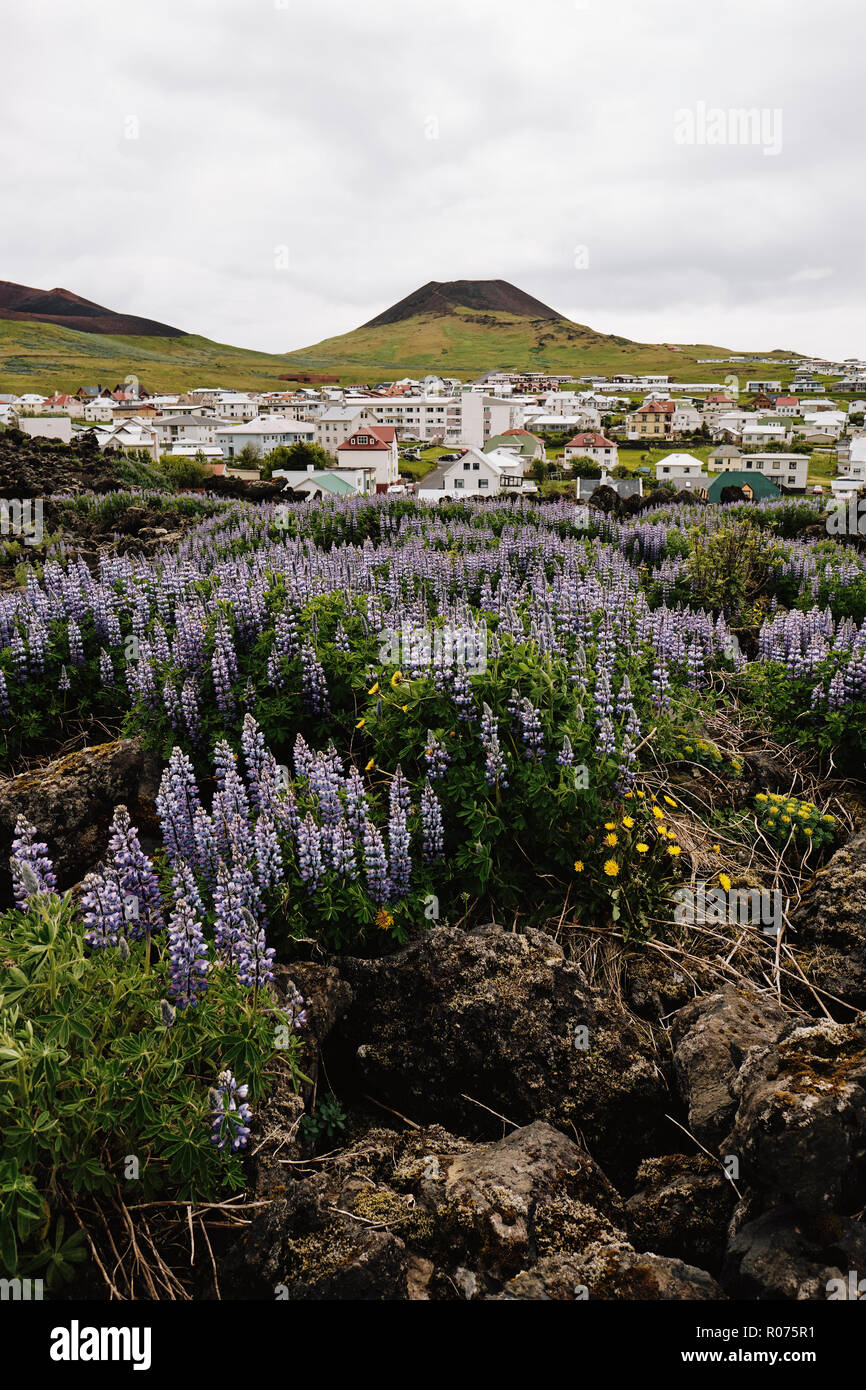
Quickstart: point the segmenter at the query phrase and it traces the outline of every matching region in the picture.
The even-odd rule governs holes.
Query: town
[[[705,501],[774,499],[788,493],[824,494],[838,507],[866,485],[866,360],[764,359],[778,377],[750,377],[743,358],[710,362],[722,380],[680,383],[663,374],[573,377],[533,371],[489,371],[470,383],[434,375],[373,384],[300,377],[288,390],[253,392],[212,385],[175,393],[152,393],[134,376],[111,386],[84,384],[72,394],[0,393],[0,426],[67,443],[89,433],[96,447],[175,466],[191,486],[213,474],[284,479],[284,489],[299,496],[411,494],[428,501],[500,494],[589,497],[602,482],[624,499],[661,486]]]

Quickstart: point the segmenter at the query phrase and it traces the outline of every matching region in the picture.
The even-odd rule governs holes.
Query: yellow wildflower
[[[767,794],[760,793],[756,795],[756,800],[760,802],[766,802],[768,799]]]
[[[623,826],[628,829],[633,828],[634,824],[634,819],[629,816],[624,816],[622,822]]]
[[[648,852],[649,848],[647,844],[639,841],[636,845],[636,849],[639,853],[644,854]]]
[[[366,721],[363,717],[356,723],[356,728],[360,729],[365,725]]]
[[[402,683],[402,674],[400,670],[397,670],[391,678],[390,683],[393,689]]]
[[[719,882],[724,891],[729,892],[731,888],[731,880],[728,875],[724,873],[720,873],[719,878]]]
[[[609,877],[614,877],[618,875],[619,871],[619,867],[616,861],[612,859],[608,859],[603,866],[603,873]]]
[[[371,770],[374,766],[374,760],[372,757],[368,762],[365,767],[365,771]]]
[[[609,846],[614,847],[618,842],[618,836],[612,832],[604,837],[604,843]]]
[[[672,807],[677,808],[677,804],[675,800],[669,796],[665,794],[663,798],[668,805]]]
[[[607,822],[609,823],[605,823],[604,828],[608,831],[613,831],[615,828],[615,823],[611,822]]]
[[[659,807],[655,806],[652,809],[652,813],[655,818],[660,821],[664,819],[664,814]]]
[[[668,852],[673,858],[681,853],[681,846],[674,844],[670,844],[672,845],[668,845]]]
[[[393,925],[393,916],[385,907],[381,907],[376,915],[376,924],[381,929],[386,930]]]
[[[379,690],[379,683],[377,680],[367,693],[370,695],[378,694]]]
[[[583,872],[584,868],[584,864],[582,860],[578,859],[574,861],[574,870],[578,873]]]

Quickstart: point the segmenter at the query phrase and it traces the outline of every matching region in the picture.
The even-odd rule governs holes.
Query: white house
[[[417,494],[421,499],[436,500],[446,497],[459,498],[466,496],[487,496],[503,492],[533,493],[537,491],[534,482],[524,479],[521,460],[517,455],[495,451],[487,454],[470,446],[460,458],[440,465],[419,482]]]
[[[237,457],[245,447],[251,446],[262,458],[278,446],[289,447],[298,442],[314,442],[315,427],[312,422],[294,421],[275,416],[261,416],[232,426],[218,423],[215,432],[215,443],[219,445],[226,460]]]
[[[168,445],[178,442],[193,442],[214,444],[217,422],[214,417],[200,415],[193,413],[184,413],[155,418],[153,424],[157,437],[162,445]]]
[[[790,437],[787,427],[783,424],[777,424],[761,422],[755,423],[750,421],[743,426],[741,437],[742,445],[761,445],[773,443],[787,443]]]
[[[657,461],[655,465],[657,482],[677,481],[678,486],[683,486],[679,479],[706,479],[702,462],[694,456],[686,453],[671,453]]]
[[[587,457],[597,464],[612,468],[618,464],[618,445],[598,432],[586,431],[576,434],[566,445],[563,452],[564,463],[570,463],[575,457]]]
[[[224,420],[242,421],[246,422],[255,419],[259,412],[258,400],[245,393],[233,392],[220,392],[214,402],[217,415]]]
[[[672,430],[675,435],[692,433],[701,429],[702,417],[698,410],[691,403],[678,403],[672,417]]]
[[[855,480],[859,482],[866,482],[866,437],[861,436],[851,440],[847,460],[840,459],[838,465],[838,479],[843,480]]]
[[[58,440],[68,444],[72,438],[72,423],[69,415],[57,415],[49,417],[34,417],[18,416],[17,427],[28,436]]]
[[[494,435],[500,435],[511,429],[520,428],[524,422],[524,403],[488,395],[483,393],[463,390],[461,397],[461,412],[459,439],[465,444],[478,449]]]
[[[735,460],[717,461],[718,471],[734,471],[739,472],[758,471],[781,487],[802,490],[806,489],[810,459],[810,455],[791,453],[774,453],[744,454]]]
[[[395,426],[362,424],[336,449],[337,468],[340,473],[350,472],[366,465],[372,468],[375,484],[383,488],[399,481],[399,456]]]

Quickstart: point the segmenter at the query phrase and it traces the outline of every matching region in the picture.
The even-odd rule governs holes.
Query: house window
[[[479,471],[480,465],[478,461],[473,461],[472,467],[474,471]]]
[[[454,479],[454,487],[461,489],[464,487],[464,480],[458,477]]]
[[[485,478],[480,478],[478,482],[479,489],[487,489],[489,485],[489,480]]]
[[[465,460],[463,463],[463,467],[464,471],[469,471],[471,465],[470,460]]]

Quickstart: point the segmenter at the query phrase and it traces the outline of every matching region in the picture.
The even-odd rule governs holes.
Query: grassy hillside
[[[54,325],[31,322],[0,321],[0,391],[23,392],[73,391],[82,384],[100,383],[113,385],[129,374],[137,375],[148,390],[187,389],[196,386],[218,384],[261,389],[280,388],[279,374],[293,370],[293,365],[282,355],[269,355],[217,343],[195,335],[172,337],[112,336],[70,330]]]
[[[423,314],[394,323],[369,325],[288,354],[287,360],[299,367],[348,375],[371,374],[379,376],[414,374],[423,369],[460,377],[475,376],[487,369],[561,370],[575,374],[659,371],[680,379],[713,378],[723,369],[695,366],[699,358],[728,356],[733,350],[707,345],[643,344],[601,333],[565,320],[529,319],[505,313],[478,312],[463,308],[449,315]]]
[[[462,310],[448,316],[425,314],[393,324],[365,327],[288,354],[266,354],[217,343],[194,334],[175,337],[112,336],[80,332],[37,322],[0,321],[0,391],[72,391],[84,383],[114,384],[134,373],[150,391],[218,384],[253,389],[289,389],[279,376],[298,370],[333,373],[343,382],[386,380],[431,371],[471,380],[486,369],[515,368],[564,371],[574,374],[659,371],[681,380],[722,379],[726,367],[697,367],[697,358],[726,356],[730,350],[704,345],[682,347],[634,343],[559,320],[529,320],[521,316]]]

